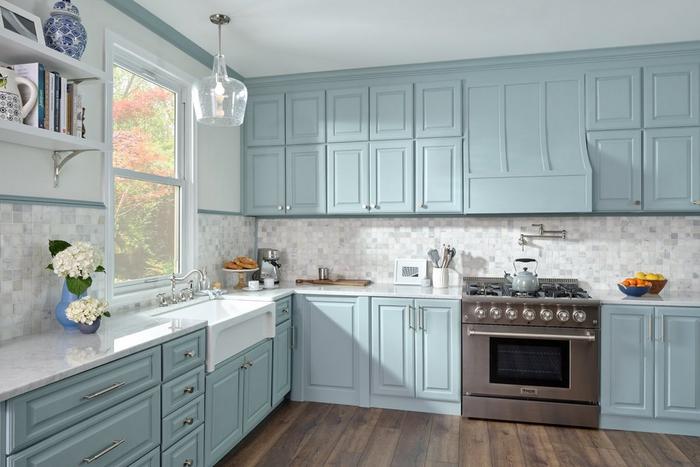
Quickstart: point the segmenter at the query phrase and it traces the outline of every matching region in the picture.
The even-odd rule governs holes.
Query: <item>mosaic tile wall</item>
[[[198,236],[199,250],[197,267],[206,266],[210,278],[212,282],[220,281],[226,288],[234,284],[234,275],[222,271],[223,262],[227,259],[232,259],[236,256],[245,255],[255,258],[255,236],[256,218],[230,215],[198,214],[199,227]]]
[[[285,279],[293,280],[299,277],[316,277],[318,266],[329,266],[333,277],[367,278],[380,283],[392,283],[394,258],[425,258],[427,249],[446,243],[454,245],[458,251],[453,267],[462,274],[502,276],[505,269],[511,271],[513,258],[525,256],[538,258],[540,277],[577,277],[590,289],[609,289],[618,280],[639,270],[662,273],[670,279],[668,290],[696,290],[700,275],[700,217],[596,217],[496,218],[363,218],[333,219],[258,219],[257,244],[280,248]],[[567,229],[568,239],[535,239],[522,251],[517,242],[520,232],[534,232],[533,223],[544,223],[548,230]]]
[[[104,249],[104,237],[105,211],[99,209],[0,203],[0,340],[46,331],[58,326],[53,317],[53,310],[60,297],[62,280],[45,268],[51,259],[48,249],[48,239],[64,239],[68,241],[86,241]],[[91,295],[104,297],[104,276],[98,273],[90,290]]]

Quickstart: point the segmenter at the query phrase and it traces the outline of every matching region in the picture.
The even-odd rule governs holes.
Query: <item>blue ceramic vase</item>
[[[85,50],[87,43],[87,33],[81,22],[78,8],[70,2],[72,0],[61,0],[54,4],[49,17],[44,24],[44,33],[46,46],[79,60],[82,56]]]
[[[55,308],[55,316],[57,320],[65,329],[70,330],[78,329],[78,324],[68,319],[66,315],[66,310],[70,303],[86,296],[87,296],[87,292],[86,292],[79,296],[74,294],[69,291],[66,284],[64,283],[62,291],[61,299]]]
[[[82,323],[78,323],[78,328],[81,333],[86,334],[92,334],[96,333],[100,326],[101,322],[101,318],[97,318],[91,325],[87,325]]]

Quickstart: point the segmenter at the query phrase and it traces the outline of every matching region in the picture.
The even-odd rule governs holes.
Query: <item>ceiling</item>
[[[224,53],[230,66],[246,77],[262,76],[521,54],[693,40],[700,40],[700,1],[693,0],[345,0],[176,0],[135,0],[140,4],[212,54],[217,48],[216,28],[207,21],[210,13],[220,12],[232,16],[232,23],[224,28]]]

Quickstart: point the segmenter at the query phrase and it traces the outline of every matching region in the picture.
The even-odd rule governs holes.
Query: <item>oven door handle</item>
[[[585,335],[548,334],[521,333],[505,332],[492,332],[478,331],[468,328],[467,332],[468,336],[478,336],[501,337],[524,338],[555,340],[570,340],[594,342],[596,341],[596,336],[589,333]]]

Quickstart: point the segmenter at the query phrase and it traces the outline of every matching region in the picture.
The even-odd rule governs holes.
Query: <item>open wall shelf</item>
[[[106,151],[107,147],[104,143],[85,139],[44,129],[35,128],[28,125],[1,120],[0,123],[0,142],[53,151],[73,151],[78,150],[87,151],[91,150],[98,151]]]

